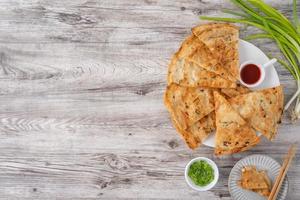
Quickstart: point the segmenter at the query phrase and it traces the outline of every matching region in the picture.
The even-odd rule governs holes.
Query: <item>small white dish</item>
[[[253,88],[258,86],[264,81],[265,77],[265,71],[261,65],[251,60],[244,62],[240,65],[239,73],[240,71],[240,78],[239,80],[241,84],[249,88]],[[259,77],[258,81],[254,82],[256,83],[250,84],[249,84],[243,81],[242,74],[242,72],[246,66],[251,65],[251,64],[255,65],[259,70]]]
[[[205,157],[198,157],[193,159],[186,165],[185,170],[185,179],[188,185],[195,190],[200,191],[206,191],[212,189],[216,184],[219,178],[219,171],[217,166],[214,161],[211,160]],[[205,161],[213,168],[214,172],[214,178],[212,182],[207,185],[202,187],[197,185],[192,181],[188,175],[188,172],[190,167],[193,163],[197,161],[201,161],[201,160]]]
[[[239,79],[241,84],[249,88],[254,88],[259,86],[265,79],[266,71],[267,67],[272,66],[276,61],[277,63],[277,59],[274,58],[268,61],[268,62],[263,64],[255,62],[254,60],[250,60],[246,61],[241,64],[239,69],[240,79]],[[242,73],[245,67],[249,65],[253,65],[259,70],[258,79],[255,83],[251,84],[244,82],[243,78]]]
[[[281,166],[277,161],[270,157],[265,155],[251,155],[240,160],[235,164],[230,173],[228,181],[228,188],[230,193],[233,200],[266,200],[266,198],[256,193],[249,190],[242,189],[238,184],[238,182],[241,178],[241,172],[243,167],[251,165],[256,167],[259,170],[266,170],[267,174],[271,181],[273,186],[274,183],[280,171]],[[288,180],[287,175],[284,180],[276,200],[284,200],[287,195],[288,191]]]

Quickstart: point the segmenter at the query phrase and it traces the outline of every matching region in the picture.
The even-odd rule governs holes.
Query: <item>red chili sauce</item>
[[[241,74],[241,79],[247,84],[252,85],[250,84],[254,84],[258,82],[261,76],[261,72],[258,66],[254,64],[246,64],[248,65],[244,66],[242,70],[240,76]]]

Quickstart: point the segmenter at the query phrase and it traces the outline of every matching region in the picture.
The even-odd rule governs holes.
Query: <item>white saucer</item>
[[[266,198],[254,192],[247,190],[241,188],[238,184],[238,182],[241,178],[241,171],[243,167],[248,166],[254,166],[259,170],[265,170],[273,185],[279,173],[281,167],[279,163],[271,157],[263,155],[252,155],[242,159],[235,164],[230,173],[228,181],[228,188],[230,193],[233,200],[266,200]],[[288,192],[288,182],[287,175],[284,180],[276,200],[284,200]]]

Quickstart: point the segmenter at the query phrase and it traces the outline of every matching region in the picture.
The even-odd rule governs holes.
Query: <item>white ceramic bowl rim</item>
[[[215,186],[218,180],[219,176],[219,171],[217,166],[214,161],[211,160],[205,157],[198,157],[193,159],[186,165],[185,170],[185,179],[188,185],[195,190],[200,191],[205,191],[209,190]],[[203,160],[205,161],[209,164],[210,164],[214,171],[214,179],[211,183],[207,185],[202,187],[195,184],[194,183],[190,178],[188,175],[188,170],[189,172],[190,165],[197,161],[201,161],[199,160]]]

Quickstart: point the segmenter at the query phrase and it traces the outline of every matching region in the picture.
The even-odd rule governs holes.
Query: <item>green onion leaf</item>
[[[224,10],[224,13],[230,14],[239,18],[221,17],[215,17],[203,16],[199,18],[206,20],[221,21],[235,23],[239,23],[244,24],[249,26],[253,26],[264,32],[250,35],[246,37],[247,40],[258,39],[269,39],[274,41],[284,56],[286,61],[280,60],[278,59],[279,63],[287,69],[295,79],[297,83],[298,88],[297,90],[289,102],[286,104],[285,109],[287,109],[295,99],[297,99],[294,111],[297,115],[297,118],[300,118],[300,66],[300,23],[297,11],[297,0],[293,0],[293,22],[292,22],[278,10],[267,4],[262,0],[231,0],[231,2],[239,8],[243,12],[238,12],[231,10]]]

